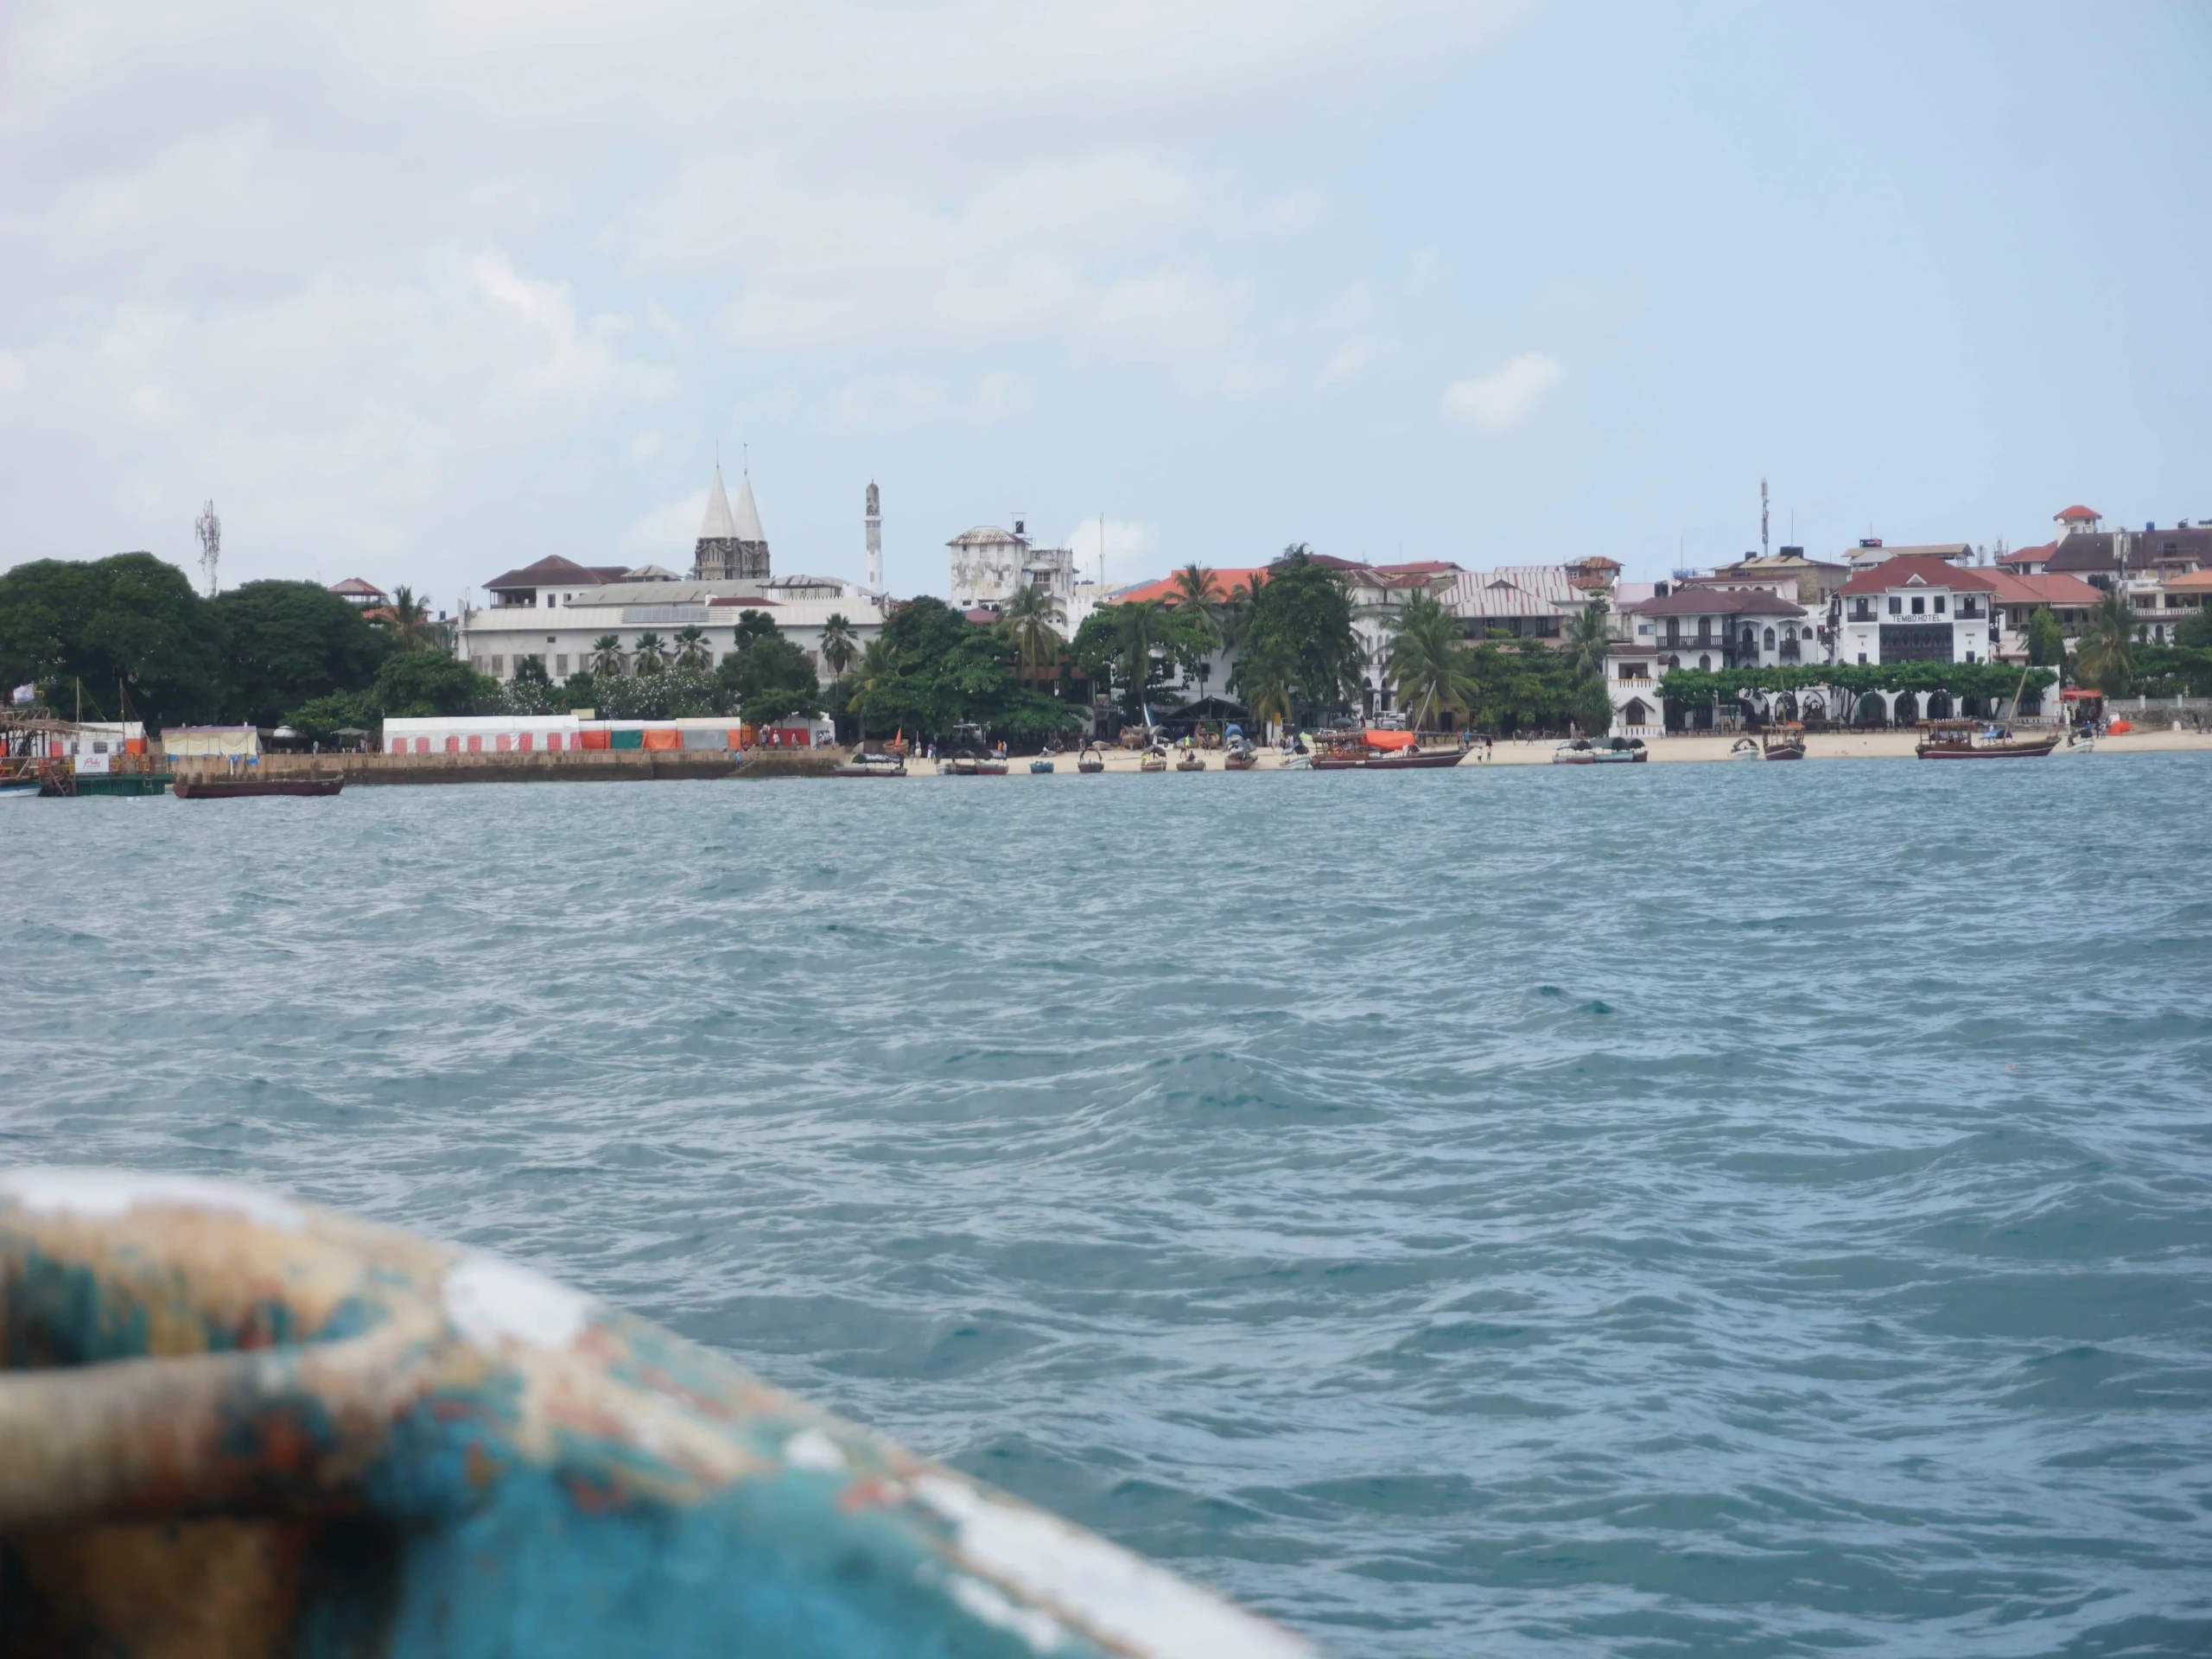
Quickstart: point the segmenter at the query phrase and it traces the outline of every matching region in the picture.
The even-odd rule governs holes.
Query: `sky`
[[[2032,544],[2077,500],[2124,524],[2212,518],[2212,15],[2203,4],[1444,3],[1444,0],[334,0],[311,8],[268,0],[10,0],[0,23],[0,564],[142,549],[194,568],[194,520],[211,498],[224,522],[223,581],[360,575],[454,606],[539,556],[687,569],[713,466],[749,468],[778,571],[860,576],[865,486],[880,484],[890,589],[945,593],[951,537],[1015,515],[1116,583],[1189,563],[1257,564],[1294,542],[1351,559],[1442,558],[1476,568],[1606,554],[1645,579],[1757,549],[1760,480],[1772,491],[1771,541],[1831,556],[1859,538]]]

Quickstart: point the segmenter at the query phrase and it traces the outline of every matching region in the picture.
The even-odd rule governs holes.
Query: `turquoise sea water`
[[[529,1260],[1263,1608],[1348,1655],[2155,1654],[2212,1651],[2212,757],[2104,755],[1989,769],[1895,762],[1590,769],[356,790],[334,801],[0,804],[12,884],[0,921],[0,1156],[238,1175]]]

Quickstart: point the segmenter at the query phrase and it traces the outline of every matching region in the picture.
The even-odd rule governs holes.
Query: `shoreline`
[[[1920,735],[1916,730],[1822,734],[1808,737],[1806,761],[1913,759]],[[1648,741],[1647,750],[1654,764],[1738,763],[1729,760],[1737,734],[1665,736]],[[2099,738],[2092,754],[2212,751],[2212,733],[2157,730]],[[1560,738],[1547,738],[1501,741],[1484,760],[1481,750],[1471,750],[1457,769],[1549,764]],[[1102,750],[1108,773],[1137,773],[1141,751]],[[908,776],[952,775],[938,763],[909,760]],[[1281,770],[1284,756],[1276,750],[1262,751],[1255,770]],[[1008,777],[1026,775],[1030,755],[1008,757]],[[1073,773],[1075,756],[1071,753],[1054,757],[1057,773]],[[1218,751],[1205,753],[1209,772],[1223,771]],[[2063,748],[2045,759],[2056,760],[2068,753]],[[2078,750],[2071,758],[2089,758]]]

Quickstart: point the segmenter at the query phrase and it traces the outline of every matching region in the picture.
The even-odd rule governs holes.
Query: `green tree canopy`
[[[1009,647],[996,627],[974,625],[938,600],[922,597],[903,607],[887,625],[881,638],[863,655],[861,708],[869,728],[879,732],[895,726],[915,736],[944,737],[966,722],[1014,741],[1080,725],[1081,715],[1060,700],[1020,686],[1011,669]],[[868,661],[879,642],[884,648],[873,671]]]
[[[2111,697],[2130,694],[2136,674],[2139,626],[2133,606],[2124,594],[2110,591],[2089,609],[2078,644],[2075,664],[2075,677]]]
[[[738,709],[743,719],[753,724],[771,724],[798,715],[810,716],[817,711],[821,696],[817,674],[804,652],[771,625],[767,634],[755,636],[724,661],[716,676],[726,700]]]
[[[2032,664],[2055,666],[2063,665],[2064,656],[2064,641],[2062,626],[2049,606],[2039,607],[2031,615],[2027,632],[2028,661]]]
[[[34,682],[52,707],[73,710],[75,685],[82,683],[87,711],[118,718],[117,688],[121,680],[137,714],[156,728],[210,719],[218,713],[222,656],[222,621],[213,607],[194,593],[184,572],[148,553],[134,551],[91,562],[35,561],[0,574],[0,680],[9,686]]]
[[[1350,594],[1334,570],[1315,561],[1303,544],[1297,544],[1272,563],[1256,599],[1230,685],[1250,707],[1260,686],[1280,687],[1301,718],[1321,718],[1344,708],[1359,691],[1363,655],[1352,627]]]
[[[220,697],[224,720],[266,727],[279,724],[288,711],[313,698],[367,689],[392,647],[391,638],[365,620],[359,608],[315,582],[260,580],[224,592],[213,602],[225,634]]]

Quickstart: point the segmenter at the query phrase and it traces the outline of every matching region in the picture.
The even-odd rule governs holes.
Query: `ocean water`
[[[1346,1655],[2204,1654],[2212,1632],[2212,756],[2082,756],[2000,769],[1882,762],[1593,769],[354,790],[335,801],[0,803],[10,891],[0,915],[0,1159],[99,1162],[242,1177],[524,1258],[1259,1606]]]

